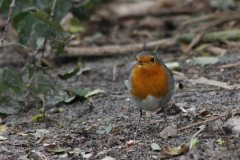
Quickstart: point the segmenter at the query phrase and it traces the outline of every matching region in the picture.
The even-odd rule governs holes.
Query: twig
[[[17,0],[13,0],[10,6],[10,10],[8,16],[8,17],[5,28],[3,35],[3,39],[2,37],[1,42],[2,43],[1,46],[3,49],[3,45],[5,38],[6,40],[6,34],[8,30],[8,28],[11,18],[13,9],[15,6],[15,1]]]
[[[191,92],[204,91],[218,90],[220,90],[220,88],[204,88],[202,89],[184,89],[180,91],[183,92]]]
[[[117,80],[116,79],[116,73],[117,65],[114,65],[113,70],[113,81]]]
[[[216,26],[225,22],[226,22],[236,19],[240,19],[239,15],[239,11],[237,14],[234,14],[230,16],[227,14],[228,15],[224,15],[218,19],[215,20],[207,24],[203,25],[202,25],[199,27],[194,29],[193,32],[197,32],[205,30],[212,27]]]
[[[192,48],[193,47],[199,42],[202,37],[204,33],[205,32],[202,32],[196,36],[191,42],[189,46],[184,50],[185,53],[189,52]]]
[[[192,136],[190,145],[189,150],[191,150],[194,144],[193,145],[195,137],[202,131],[207,127],[204,125],[202,126],[200,126],[200,130],[197,132]]]
[[[224,82],[218,81],[207,79],[203,77],[201,77],[197,79],[188,79],[184,76],[185,77],[177,76],[173,76],[179,79],[183,79],[192,83],[204,84],[209,85],[216,86],[227,89],[231,90],[234,89],[240,89],[240,84],[235,84],[229,85],[228,83]]]
[[[149,42],[147,43],[124,45],[115,45],[99,47],[68,47],[65,49],[68,53],[69,55],[74,56],[102,56],[120,54],[124,54],[130,52],[139,52],[143,50],[144,45],[145,45],[145,48],[149,50],[150,49],[154,49],[157,45],[159,48],[166,49],[171,48],[177,44],[175,40],[176,39],[164,39],[162,40]]]
[[[179,128],[178,131],[184,130],[192,127],[207,123],[213,121],[214,121],[225,116],[229,114],[230,113],[225,113],[223,114],[222,114],[216,117],[211,118],[207,120],[200,122],[194,123],[190,125],[183,127]]]
[[[205,32],[203,36],[201,37],[200,42],[207,42],[224,41],[229,41],[231,40],[236,41],[240,40],[240,30],[228,30],[224,31],[220,31],[210,32]],[[198,34],[192,33],[183,33],[185,34],[181,34],[177,37],[177,41],[186,43],[190,43],[196,36]]]
[[[57,0],[54,0],[51,10],[53,10],[51,12],[50,19],[48,20],[52,21],[52,19],[54,16],[54,11],[56,4]],[[45,37],[42,44],[42,47],[40,44],[42,53],[41,60],[43,57],[43,50],[45,46],[47,40]],[[45,102],[44,95],[42,100],[43,102],[43,113],[44,117],[43,117],[45,120]],[[36,50],[38,50],[37,48]],[[44,73],[44,70],[43,71]]]
[[[54,16],[54,12],[56,5],[57,0],[54,0],[51,10],[50,21],[52,21],[52,19]]]
[[[223,65],[216,67],[217,69],[228,68],[238,66],[240,66],[240,65],[239,61],[238,63],[231,64]]]
[[[215,19],[221,18],[223,17],[227,17],[231,18],[233,14],[234,15],[239,15],[239,11],[232,11],[234,12],[229,12],[215,13],[204,16],[203,16],[196,18],[185,21],[181,24],[182,26],[190,24],[197,23],[201,22],[208,21]]]
[[[231,74],[237,72],[236,70],[228,72],[224,73],[220,73],[210,74],[202,74],[200,75],[206,77],[211,76],[218,76]],[[240,64],[239,63],[239,65],[240,65]]]

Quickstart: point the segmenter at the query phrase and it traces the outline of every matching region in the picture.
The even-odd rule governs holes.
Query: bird
[[[136,64],[132,70],[130,75],[126,84],[131,96],[132,101],[134,102],[137,108],[139,108],[140,115],[136,130],[135,138],[136,138],[139,125],[142,115],[142,110],[151,111],[155,111],[159,109],[163,110],[165,120],[167,123],[166,115],[164,109],[165,105],[169,102],[173,94],[174,90],[174,78],[172,73],[160,58],[154,53],[150,51],[143,51],[136,55]]]

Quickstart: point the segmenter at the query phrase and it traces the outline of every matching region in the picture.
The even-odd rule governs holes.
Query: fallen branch
[[[240,66],[240,65],[239,61],[238,63],[231,64],[223,65],[216,67],[216,68],[220,69],[224,68],[228,68],[233,67]]]
[[[102,56],[120,54],[124,54],[130,52],[140,52],[140,51],[153,49],[156,47],[163,49],[168,49],[166,48],[172,47],[176,45],[176,40],[174,39],[164,39],[162,40],[149,42],[147,43],[136,44],[122,45],[115,45],[99,47],[68,47],[65,49],[68,53],[68,55],[75,56]]]
[[[239,11],[235,11],[231,12],[227,12],[217,13],[212,14],[197,18],[193,19],[191,19],[182,23],[182,26],[189,24],[197,23],[207,21],[211,21],[207,23],[204,23],[204,25],[200,25],[199,27],[193,29],[192,31],[195,32],[203,31],[207,30],[207,29],[218,25],[226,22],[238,19],[240,19],[239,15],[240,13]]]
[[[240,30],[226,30],[228,31],[224,31],[210,32],[206,33],[201,37],[200,42],[207,42],[224,41],[231,40],[236,41],[240,40]],[[198,35],[194,33],[185,33],[187,34],[182,34],[177,37],[177,40],[178,42],[189,43]]]
[[[236,84],[230,85],[228,83],[219,81],[211,80],[207,79],[203,77],[199,77],[201,78],[194,80],[196,79],[188,79],[188,81],[194,83],[198,83],[210,85],[216,86],[231,90],[234,89],[238,89],[240,88],[240,84]]]
[[[185,49],[182,51],[186,53],[188,52],[200,41],[202,36],[203,36],[204,32],[202,32],[196,36],[191,42],[189,46]]]
[[[224,73],[220,73],[208,74],[203,74],[200,76],[206,77],[219,76],[231,74],[237,72],[235,69],[234,71],[232,71]],[[240,65],[240,63],[237,64]],[[222,67],[220,66],[219,66],[220,68]],[[225,64],[224,66],[226,66]],[[217,66],[217,68],[218,68],[218,67]]]
[[[220,116],[213,117],[207,120],[200,122],[194,123],[190,125],[183,127],[179,128],[178,131],[184,130],[192,127],[207,123],[213,121],[214,121],[225,116],[229,114],[230,113],[226,113],[219,115]]]
[[[228,83],[224,82],[218,81],[207,79],[203,77],[201,77],[197,79],[188,79],[188,78],[184,76],[180,76],[174,75],[174,78],[179,79],[183,79],[192,83],[196,83],[209,85],[216,86],[227,89],[231,90],[234,89],[240,89],[240,84],[236,84],[230,85]]]

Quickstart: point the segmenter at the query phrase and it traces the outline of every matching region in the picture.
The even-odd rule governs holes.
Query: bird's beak
[[[137,63],[139,64],[137,65],[143,65],[144,62],[141,60],[140,59]]]

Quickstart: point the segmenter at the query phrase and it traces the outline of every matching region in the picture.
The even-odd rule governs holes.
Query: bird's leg
[[[165,124],[166,122],[168,127],[169,125],[169,123],[168,123],[165,111],[164,107],[163,109],[162,107],[164,116],[165,122]]]
[[[138,128],[142,117],[142,109],[139,109],[140,114],[139,121],[138,121],[135,135],[134,140],[135,140],[138,132]]]

